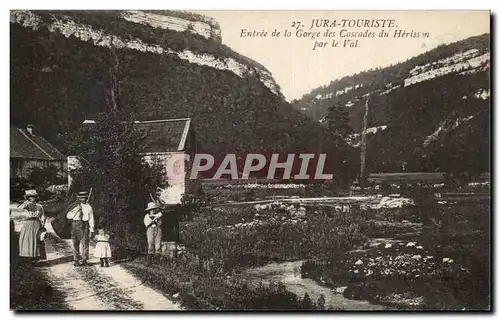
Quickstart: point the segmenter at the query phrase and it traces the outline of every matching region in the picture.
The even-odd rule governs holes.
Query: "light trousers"
[[[148,254],[153,254],[157,253],[157,254],[161,253],[161,249],[162,233],[161,227],[149,227],[147,230],[148,252]]]

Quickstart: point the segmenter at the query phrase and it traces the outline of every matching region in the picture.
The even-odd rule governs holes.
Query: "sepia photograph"
[[[212,311],[307,311],[311,312],[492,311],[491,116],[491,12],[487,10],[168,10],[9,10],[10,196],[10,311]]]

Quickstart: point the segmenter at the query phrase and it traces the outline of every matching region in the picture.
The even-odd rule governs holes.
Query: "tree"
[[[345,146],[345,140],[352,131],[352,130],[348,123],[349,122],[348,113],[343,106],[339,105],[335,105],[329,108],[328,113],[325,119],[328,126],[328,130],[333,138],[332,142],[335,147],[341,147]]]
[[[301,309],[305,310],[309,310],[312,309],[313,305],[312,301],[309,296],[307,292],[306,292],[301,302]]]
[[[317,306],[318,304],[318,309],[321,310],[325,310],[325,304],[326,302],[325,297],[322,293],[318,299]]]
[[[349,121],[348,114],[344,107],[340,105],[334,105],[329,109],[328,114],[325,119],[327,123],[331,149],[334,175],[338,183],[345,188],[355,176],[357,169],[358,163],[355,150],[347,144],[345,140],[352,132],[352,130],[348,123]]]
[[[130,249],[134,251],[143,249],[144,240],[142,221],[145,204],[150,200],[150,196],[158,187],[166,187],[165,173],[162,166],[158,163],[147,164],[140,154],[143,147],[143,135],[135,130],[132,121],[123,122],[120,111],[110,110],[101,114],[98,121],[91,130],[80,130],[80,142],[76,147],[75,154],[82,159],[81,166],[70,173],[74,178],[74,187],[79,190],[89,190],[92,186],[94,197],[93,206],[99,226],[105,226],[118,247]]]
[[[142,221],[145,204],[150,201],[150,195],[155,193],[157,187],[166,187],[165,173],[163,167],[157,162],[147,163],[141,155],[145,146],[144,141],[145,135],[134,128],[134,113],[128,115],[121,110],[119,102],[119,61],[114,52],[114,64],[110,71],[110,84],[106,100],[108,104],[108,108],[97,116],[96,123],[86,127],[82,126],[73,136],[71,148],[73,154],[79,156],[81,166],[69,172],[74,178],[74,189],[85,190],[93,189],[93,205],[98,225],[106,228],[111,236],[113,244],[123,252],[132,251],[136,252],[145,248],[145,238]]]

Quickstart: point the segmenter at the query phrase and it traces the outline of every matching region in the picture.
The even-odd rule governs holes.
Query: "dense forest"
[[[362,130],[366,99],[369,94],[368,128],[379,128],[367,134],[367,172],[388,172],[401,171],[404,165],[406,171],[483,172],[489,171],[490,146],[490,34],[480,36],[473,37],[448,45],[442,45],[430,51],[389,67],[371,70],[336,80],[325,86],[316,89],[293,103],[296,108],[305,114],[331,128],[331,119],[339,119],[339,113],[343,112],[347,114],[346,120],[350,130],[344,136],[354,146],[359,155],[359,137]],[[340,126],[337,122],[334,127]]]
[[[364,95],[370,93],[379,91],[379,94],[389,88],[404,85],[404,79],[407,78],[413,68],[438,61],[462,52],[474,49],[478,49],[478,54],[482,54],[490,52],[490,34],[483,35],[469,38],[447,45],[441,45],[436,48],[397,64],[382,68],[378,68],[343,77],[339,79],[333,80],[328,84],[314,89],[309,93],[305,94],[299,99],[291,101],[296,109],[306,108],[305,113],[316,120],[319,120],[326,116],[328,110],[332,105],[337,104],[345,105],[350,101],[354,102],[354,106],[349,109],[362,109],[364,106]],[[361,122],[362,116],[358,116],[352,117],[351,125],[357,130]],[[354,88],[340,95],[336,95],[337,92],[350,87]],[[489,82],[489,70],[482,75]],[[474,83],[470,79],[461,82],[469,82]],[[325,99],[324,96],[332,95]],[[317,98],[318,95],[323,98]]]

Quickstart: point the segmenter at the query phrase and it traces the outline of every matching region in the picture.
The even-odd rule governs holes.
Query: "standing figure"
[[[94,256],[100,258],[100,266],[103,267],[109,267],[109,258],[111,258],[111,250],[109,242],[110,236],[105,232],[104,228],[99,228],[97,236],[96,234],[96,239],[97,243],[95,247],[95,251]]]
[[[46,220],[44,213],[44,209],[42,205],[38,203],[38,195],[36,190],[26,190],[25,195],[26,201],[19,206],[21,208],[27,211],[27,217],[20,231],[19,238],[19,256],[23,258],[28,258],[32,263],[39,259],[46,259],[46,254],[44,244],[40,238],[41,233],[46,230],[44,227]]]
[[[73,243],[74,257],[74,266],[84,265],[84,266],[88,265],[89,251],[89,246],[90,238],[93,237],[94,229],[94,216],[92,207],[87,202],[88,192],[79,192],[77,196],[77,202],[68,212],[66,216],[67,219],[72,220],[71,227],[71,235]],[[80,254],[80,244],[82,244],[82,251]]]
[[[147,231],[148,252],[147,257],[147,261],[149,264],[152,262],[155,255],[159,255],[161,252],[162,230],[161,228],[162,222],[161,218],[162,214],[158,206],[155,202],[149,202],[146,209],[146,214],[144,218],[144,223],[146,227]]]

